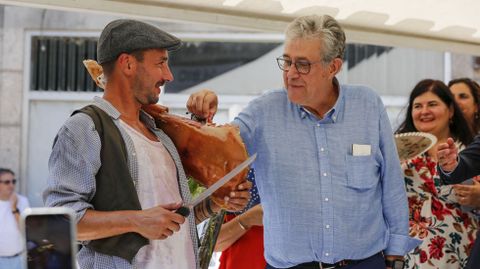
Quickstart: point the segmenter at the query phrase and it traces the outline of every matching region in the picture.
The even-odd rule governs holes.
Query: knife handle
[[[188,207],[182,206],[175,210],[175,213],[182,215],[184,217],[188,217],[190,213],[190,209]]]

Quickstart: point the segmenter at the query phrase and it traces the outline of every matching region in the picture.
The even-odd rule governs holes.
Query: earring
[[[475,112],[474,115],[475,120],[478,120],[479,118],[479,113],[477,112]]]

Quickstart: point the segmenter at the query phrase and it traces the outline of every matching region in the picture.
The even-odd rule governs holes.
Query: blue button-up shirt
[[[257,152],[258,156],[254,165],[256,180],[264,211],[265,255],[267,262],[274,267],[289,267],[302,263],[316,261],[332,263],[345,259],[362,259],[384,250],[387,255],[404,255],[421,242],[408,236],[408,207],[404,183],[390,123],[380,97],[367,87],[341,85],[338,98],[333,108],[321,120],[303,108],[289,101],[285,90],[272,91],[254,100],[235,118],[234,123],[240,126],[241,135],[250,154]],[[369,145],[371,153],[366,150],[362,157],[352,151],[353,144]]]

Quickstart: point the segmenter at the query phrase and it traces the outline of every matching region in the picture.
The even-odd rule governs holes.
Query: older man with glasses
[[[10,169],[0,168],[0,269],[18,269],[23,268],[21,257],[21,253],[23,249],[22,238],[19,228],[19,213],[29,206],[27,198],[16,193],[15,188],[16,181],[14,172]]]
[[[312,15],[297,18],[287,26],[284,53],[277,60],[285,85],[284,89],[269,92],[251,102],[232,122],[240,128],[240,132],[250,154],[259,153],[254,166],[256,173],[256,180],[264,211],[263,221],[264,227],[265,257],[268,263],[267,268],[318,268],[367,269],[404,268],[403,256],[420,243],[408,236],[408,207],[403,178],[390,124],[385,108],[379,96],[370,88],[363,86],[341,85],[335,77],[342,67],[345,47],[345,33],[333,17]],[[192,94],[188,102],[188,109],[198,117],[212,117],[216,111],[218,100],[212,91],[205,90]]]

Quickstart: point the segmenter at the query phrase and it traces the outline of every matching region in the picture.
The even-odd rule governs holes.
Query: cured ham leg
[[[247,152],[239,134],[238,127],[231,125],[224,125],[216,126],[213,124],[208,124],[202,125],[195,121],[163,112],[156,104],[142,107],[146,112],[155,118],[157,126],[161,129],[171,138],[179,153],[187,175],[193,178],[202,185],[207,187],[211,185],[248,158]],[[241,182],[245,180],[248,170],[245,169],[213,194],[212,198],[214,202],[223,207],[225,206],[223,199],[226,196]]]
[[[168,108],[158,105],[146,105],[141,108],[155,119],[157,127],[163,130],[172,140],[176,147],[182,161],[186,174],[205,187],[209,187],[234,168],[248,158],[248,154],[240,136],[238,127],[228,124],[219,126],[209,123],[203,125],[195,121],[182,117],[168,113]],[[245,180],[248,170],[249,169],[245,169],[213,194],[211,198],[217,204],[221,207],[226,208],[223,198],[233,191],[238,184]],[[83,62],[90,74],[100,88],[105,86],[101,80],[103,74],[101,67],[94,60],[87,60]]]

